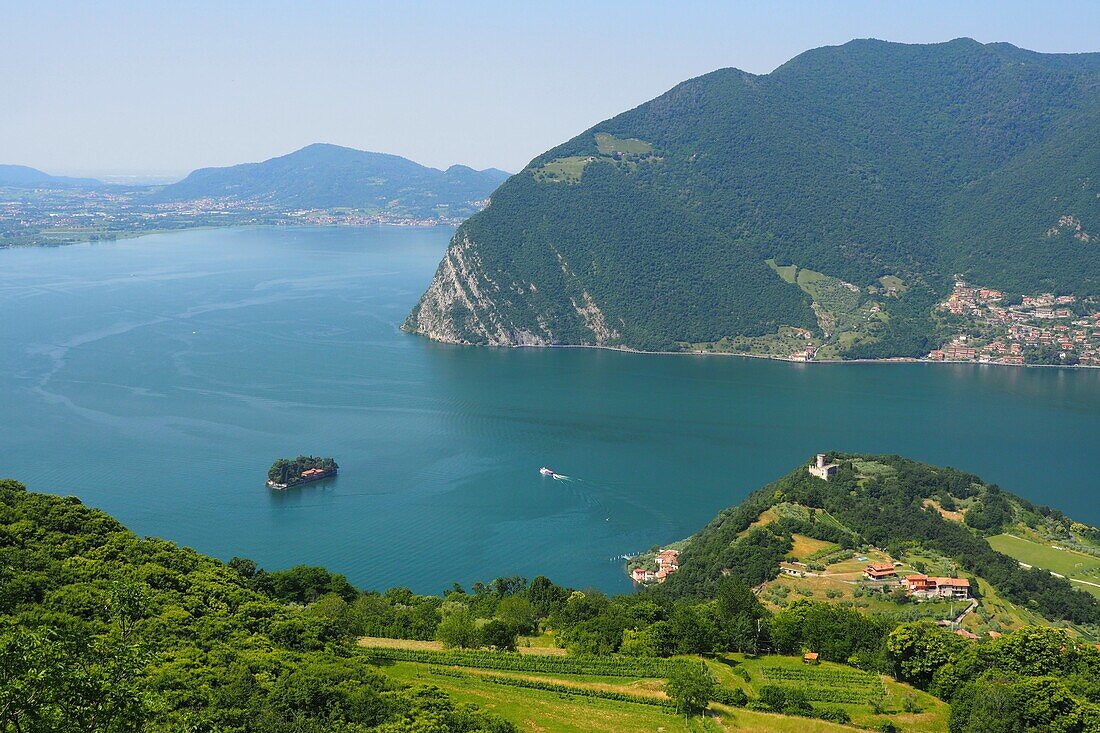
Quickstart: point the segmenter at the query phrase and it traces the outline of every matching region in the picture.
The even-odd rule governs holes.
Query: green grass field
[[[570,156],[551,160],[534,171],[535,179],[541,182],[576,183],[580,181],[585,167],[595,159],[591,156]]]
[[[599,658],[590,663],[583,658],[530,660],[540,671],[519,669],[530,665],[511,655],[516,667],[474,654],[450,655],[432,650],[427,643],[390,640],[374,649],[406,649],[416,652],[416,661],[373,659],[385,673],[402,682],[437,686],[460,702],[474,703],[509,720],[526,730],[551,733],[658,731],[669,733],[696,731],[788,731],[792,733],[828,733],[852,729],[815,719],[790,717],[713,704],[708,718],[688,720],[674,714],[668,707],[664,679],[621,671],[611,674],[582,674],[562,672],[572,664],[584,667],[618,660],[634,669],[645,669],[627,657]],[[722,686],[742,689],[755,698],[764,683],[803,687],[816,703],[843,707],[857,725],[878,728],[888,718],[902,731],[922,733],[946,729],[946,704],[895,681],[836,664],[806,667],[799,657],[730,655],[704,661]],[[744,669],[749,679],[745,680],[735,669]],[[686,661],[699,663],[700,657],[685,657]],[[870,698],[884,713],[876,713]]]
[[[635,138],[619,139],[608,133],[596,133],[595,138],[599,152],[604,155],[611,155],[617,152],[626,155],[633,155],[649,153],[653,150],[652,144]]]
[[[995,550],[1026,564],[1063,575],[1071,580],[1084,581],[1073,583],[1075,587],[1100,597],[1100,558],[1074,551],[1032,541],[1009,534],[1002,534],[987,538],[990,544]]]
[[[428,684],[441,688],[460,702],[473,703],[510,721],[527,731],[544,731],[551,733],[634,731],[700,731],[721,729],[700,721],[692,724],[657,707],[570,695],[555,692],[503,686],[471,677],[453,677],[431,674],[426,665],[401,662],[384,668],[387,674],[403,682]]]
[[[650,731],[657,733],[698,733],[736,730],[745,733],[841,733],[852,728],[812,719],[791,717],[714,705],[709,717],[688,720],[655,706],[577,696],[556,692],[504,686],[469,675],[458,677],[430,673],[426,665],[400,662],[384,668],[385,673],[398,680],[413,684],[429,684],[444,690],[458,702],[473,703],[514,723],[523,730],[542,733],[627,733]],[[900,730],[925,731],[924,727],[906,727]]]
[[[902,294],[908,290],[902,279],[894,275],[886,275],[879,278],[879,281],[885,289],[895,291]]]
[[[798,271],[797,266],[793,265],[779,266],[775,259],[769,259],[765,261],[785,282],[792,284],[797,284],[796,278]]]
[[[682,343],[690,350],[704,352],[746,354],[764,356],[781,356],[786,357],[795,352],[804,351],[808,345],[818,345],[821,339],[806,338],[804,329],[782,326],[774,333],[757,336],[738,336],[730,338],[723,338],[715,342]]]

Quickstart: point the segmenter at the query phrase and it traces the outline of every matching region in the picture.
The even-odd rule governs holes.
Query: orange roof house
[[[934,577],[921,574],[908,575],[903,581],[909,593],[916,596],[961,599],[968,599],[970,585],[967,579],[944,577]]]
[[[656,561],[658,567],[663,567],[678,568],[678,561],[679,551],[675,549],[666,549],[657,554]]]
[[[896,577],[896,571],[893,563],[872,563],[865,568],[865,574],[868,579],[873,580],[880,580],[891,577]]]

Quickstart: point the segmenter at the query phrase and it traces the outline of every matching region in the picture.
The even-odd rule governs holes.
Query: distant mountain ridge
[[[0,186],[16,188],[74,188],[101,187],[106,184],[96,179],[88,178],[78,178],[52,175],[31,167],[19,165],[0,164]]]
[[[406,321],[405,329],[445,342],[496,345],[580,344],[662,350],[784,332],[784,328],[837,340],[807,284],[783,279],[784,265],[808,268],[855,294],[851,311],[872,320],[859,340],[834,344],[843,357],[921,356],[933,347],[933,305],[950,291],[953,275],[1015,294],[1055,291],[1100,298],[1100,62],[1100,54],[1042,54],[1011,46],[960,39],[943,44],[909,45],[866,40],[808,51],[764,76],[727,68],[684,82],[650,102],[611,118],[539,156],[494,192],[491,207],[462,224],[425,295]],[[899,286],[883,294],[882,278]]]
[[[319,209],[344,207],[428,217],[443,213],[458,217],[470,215],[479,209],[475,202],[484,200],[509,174],[495,169],[477,170],[461,165],[453,165],[444,171],[424,166],[397,155],[362,151],[329,144],[316,143],[289,154],[261,162],[196,170],[179,182],[165,187],[152,196],[157,201],[184,201],[205,198],[232,198],[238,200],[253,200],[286,208]]]

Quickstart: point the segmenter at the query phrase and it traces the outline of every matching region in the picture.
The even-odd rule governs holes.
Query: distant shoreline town
[[[178,202],[143,202],[128,194],[99,191],[19,191],[18,195],[0,189],[0,248],[23,246],[43,246],[112,240],[180,230],[234,226],[334,226],[361,227],[378,225],[412,227],[456,226],[465,218],[442,215],[430,217],[416,216],[396,212],[316,208],[282,209],[260,201],[207,198]]]

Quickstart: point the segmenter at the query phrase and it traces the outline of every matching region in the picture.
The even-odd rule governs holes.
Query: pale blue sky
[[[306,2],[57,2],[0,0],[0,160],[67,174],[181,174],[193,168],[264,159],[318,140],[397,154],[440,168],[454,162],[516,170],[543,150],[616,113],[646,101],[684,79],[728,66],[764,74],[803,50],[866,36],[905,42],[932,42],[967,36],[983,41],[1006,41],[1042,52],[1100,51],[1100,2],[681,2]]]

